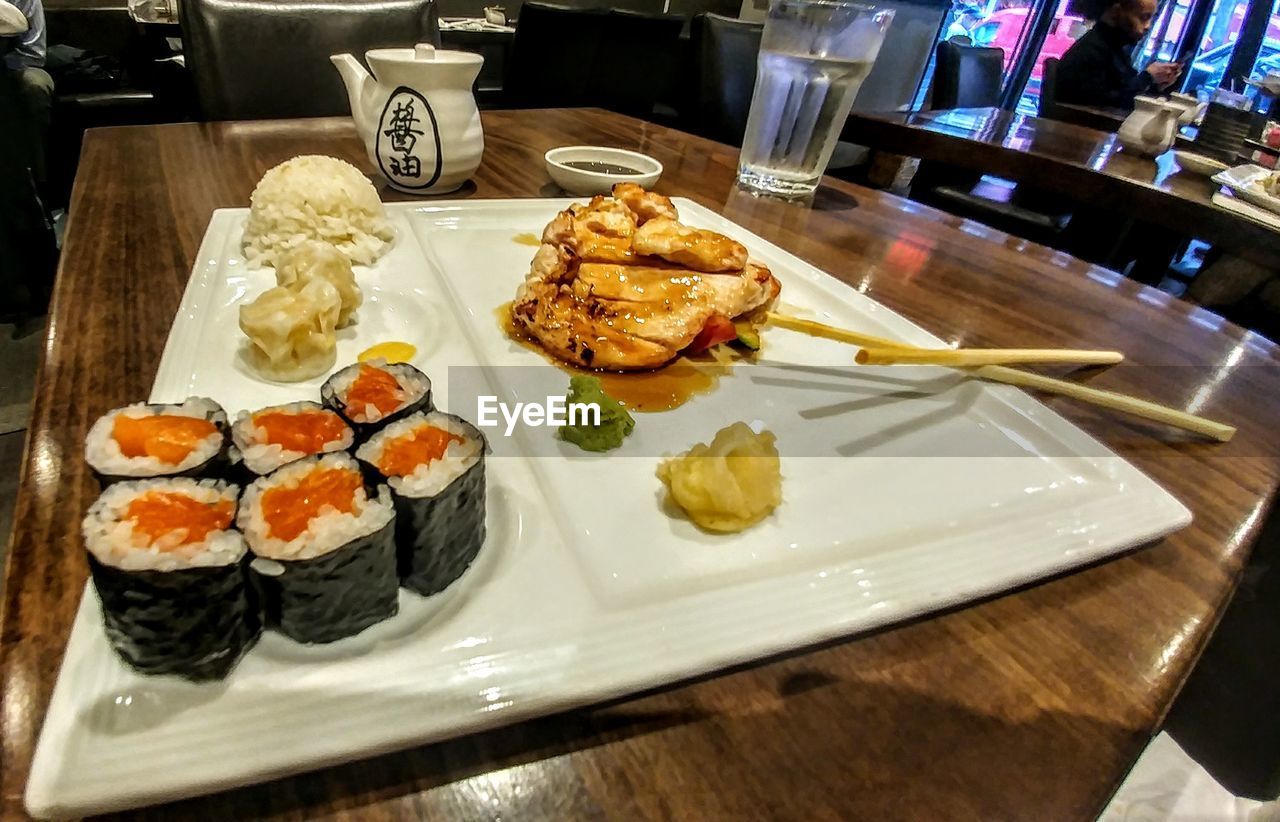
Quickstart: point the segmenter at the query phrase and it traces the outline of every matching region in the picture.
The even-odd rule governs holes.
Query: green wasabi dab
[[[575,424],[566,424],[559,429],[561,438],[587,451],[601,452],[617,448],[632,431],[636,423],[624,406],[604,392],[600,380],[594,376],[580,375],[571,377],[567,403],[571,406],[576,403],[597,405],[600,410],[599,425],[590,424],[594,415],[579,414]]]

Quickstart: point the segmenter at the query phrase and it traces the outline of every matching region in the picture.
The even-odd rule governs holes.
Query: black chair
[[[346,51],[362,58],[365,51],[375,48],[412,46],[420,41],[440,45],[435,0],[183,0],[179,10],[187,65],[192,74],[202,114],[207,120],[250,119],[342,115],[350,112],[346,91],[329,55]]]
[[[599,42],[609,11],[601,9],[586,9],[536,2],[524,2],[508,58],[504,83],[504,96],[507,106],[515,108],[590,106],[591,71],[595,63]],[[617,58],[630,63],[638,73],[644,69],[624,55]]]
[[[764,23],[746,21],[709,13],[694,17],[691,37],[694,71],[694,81],[690,100],[684,105],[685,117],[689,129],[708,138],[740,147],[745,131],[757,74],[757,60]]]
[[[603,21],[602,31],[596,42],[596,58],[588,74],[587,96],[589,104],[632,116],[647,118],[652,115],[658,96],[676,76],[679,57],[679,37],[685,21],[680,17],[612,9]],[[631,59],[637,55],[645,55],[642,63]]]
[[[1059,239],[1072,215],[1047,204],[1061,201],[1049,199],[1032,188],[968,169],[935,162],[922,162],[911,185],[911,198],[954,214],[976,220],[1016,236],[1050,244]],[[938,46],[932,100],[933,109],[992,107],[998,106],[1003,74],[1003,52],[997,48],[971,47],[945,41]]]
[[[504,93],[507,106],[521,108],[594,106],[646,118],[653,113],[655,102],[677,65],[679,34],[684,20],[673,16],[644,14],[625,10],[577,8],[534,2],[524,3],[508,59]]]
[[[731,18],[737,18],[742,3],[737,0],[668,0],[666,13],[683,17],[686,21],[682,36],[690,35],[692,20],[699,14],[709,13]]]
[[[933,93],[931,107],[935,109],[942,109],[997,106],[999,102],[1003,72],[1003,51],[998,48],[964,46],[953,42],[943,42],[937,46]]]

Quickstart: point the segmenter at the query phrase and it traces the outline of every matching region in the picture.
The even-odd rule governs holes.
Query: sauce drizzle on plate
[[[732,360],[710,354],[700,355],[695,359],[683,355],[667,365],[652,371],[628,372],[600,371],[576,367],[550,356],[535,339],[518,326],[511,316],[510,303],[504,303],[494,312],[500,327],[508,338],[520,345],[541,355],[552,364],[571,374],[590,374],[600,379],[604,391],[634,412],[661,412],[679,407],[695,396],[713,391],[718,384],[720,376],[732,370]]]

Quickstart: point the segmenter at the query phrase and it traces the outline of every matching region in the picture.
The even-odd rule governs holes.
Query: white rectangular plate
[[[83,815],[206,793],[487,728],[620,695],[961,603],[1106,557],[1184,526],[1191,513],[1146,477],[1065,420],[1015,389],[963,381],[952,371],[928,367],[852,368],[850,348],[779,329],[766,329],[766,362],[740,365],[714,390],[669,413],[639,415],[635,432],[617,452],[594,458],[555,440],[551,429],[526,429],[489,459],[488,541],[474,567],[446,593],[427,600],[402,592],[402,614],[355,637],[323,647],[303,647],[269,631],[225,682],[203,685],[136,675],[120,664],[103,635],[96,595],[83,596],[34,760],[25,801],[33,815]],[[475,409],[449,406],[449,367],[470,366],[505,400],[564,394],[566,375],[500,334],[494,310],[513,296],[534,249],[513,241],[515,234],[537,233],[566,200],[522,200],[390,205],[398,243],[374,268],[356,270],[367,298],[356,326],[339,337],[339,366],[376,341],[406,340],[420,347],[415,363],[435,379],[438,404],[474,420]],[[245,210],[223,210],[213,216],[155,380],[153,402],[207,394],[235,411],[318,394],[319,381],[283,387],[257,381],[238,360],[237,306],[274,283],[271,270],[247,271],[238,250]],[[738,419],[762,422],[777,434],[783,463],[784,503],[767,521],[739,535],[710,536],[664,511],[655,470],[661,453],[676,453]],[[784,307],[833,323],[920,344],[939,341],[856,291],[691,201],[677,201],[685,221],[736,236],[782,280]]]
[[[1274,172],[1256,164],[1244,164],[1220,172],[1212,177],[1212,181],[1225,186],[1243,200],[1276,213],[1280,213],[1280,198],[1269,195],[1261,186],[1260,182]]]

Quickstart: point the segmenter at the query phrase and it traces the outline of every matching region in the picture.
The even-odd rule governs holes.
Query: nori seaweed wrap
[[[190,397],[179,404],[151,404],[139,403],[115,409],[100,417],[90,429],[85,445],[85,460],[103,488],[120,481],[170,477],[220,478],[224,475],[229,436],[229,428],[226,414],[216,402],[208,398]]]
[[[380,359],[347,366],[331,375],[321,387],[321,398],[324,405],[340,414],[356,430],[358,441],[363,441],[386,426],[420,411],[427,412],[434,410],[431,393],[431,381],[424,373],[408,363],[388,364]]]
[[[101,604],[106,634],[113,648],[129,665],[143,674],[174,674],[196,681],[224,678],[262,633],[256,594],[248,582],[246,549],[242,535],[231,529],[239,488],[220,481],[177,478],[116,483],[103,492],[84,519],[83,530],[92,579]]]
[[[245,492],[238,520],[255,557],[250,566],[261,590],[267,625],[302,643],[326,643],[350,636],[398,613],[398,581],[394,535],[394,511],[385,485],[370,497],[355,459],[343,453],[304,458],[254,482]]]
[[[426,597],[442,591],[458,579],[474,561],[486,538],[485,506],[486,502],[484,455],[486,444],[480,431],[459,417],[437,412],[416,414],[386,427],[358,449],[356,457],[390,485],[396,512],[396,537],[401,585]]]

